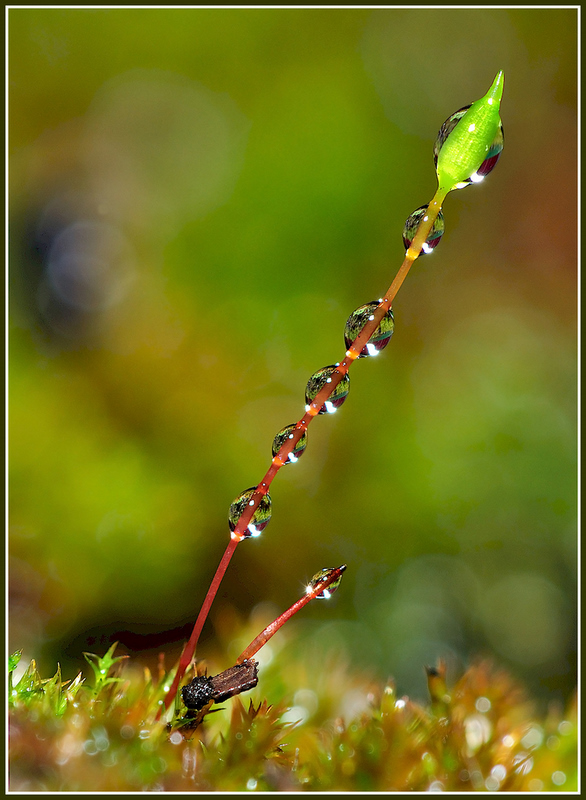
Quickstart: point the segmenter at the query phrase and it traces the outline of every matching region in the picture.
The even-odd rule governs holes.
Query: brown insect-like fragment
[[[190,709],[199,710],[213,700],[212,679],[206,675],[196,676],[196,677],[182,689],[182,696],[184,704]]]
[[[252,659],[236,665],[213,677],[203,676],[197,676],[182,689],[182,698],[188,709],[199,710],[211,702],[220,703],[237,694],[254,688],[258,682],[258,663]]]
[[[211,679],[214,694],[213,697],[214,702],[219,703],[235,695],[253,688],[258,684],[258,665],[256,661],[250,659],[241,664],[236,665],[221,673]]]

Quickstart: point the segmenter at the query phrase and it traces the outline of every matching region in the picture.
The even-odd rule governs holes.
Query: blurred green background
[[[499,68],[505,71],[503,156],[485,183],[450,194],[445,204],[446,233],[438,249],[415,264],[394,305],[396,332],[385,354],[352,367],[350,396],[338,414],[313,421],[304,458],[280,472],[272,486],[273,518],[263,535],[238,547],[205,629],[199,653],[223,670],[265,623],[299,597],[307,580],[322,567],[348,563],[342,587],[330,603],[312,603],[266,650],[264,659],[302,654],[318,671],[326,653],[379,678],[395,677],[399,692],[425,697],[424,666],[444,656],[455,675],[475,655],[488,654],[514,671],[542,701],[566,698],[576,683],[577,535],[577,15],[576,9],[12,9],[9,13],[10,284],[9,362],[10,647],[35,658],[48,677],[59,660],[68,679],[83,663],[82,650],[104,651],[111,641],[146,664],[165,651],[168,665],[179,655],[228,539],[227,508],[238,493],[260,481],[269,464],[273,435],[303,415],[305,383],[312,373],[344,356],[342,329],[351,310],[385,292],[401,262],[403,221],[436,189],[431,145],[448,115],[485,94]]]

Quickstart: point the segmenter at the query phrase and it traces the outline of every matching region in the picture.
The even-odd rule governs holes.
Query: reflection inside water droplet
[[[320,414],[333,413],[343,404],[348,394],[350,386],[350,379],[347,371],[333,390],[328,400],[323,404],[318,413]],[[319,370],[308,381],[305,394],[306,408],[310,406],[312,402],[319,392],[332,376],[332,373],[336,370],[336,365],[330,365]]]
[[[313,576],[306,590],[308,594],[312,592],[325,580],[334,572],[334,568],[324,568]],[[316,598],[329,599],[334,592],[338,589],[342,579],[342,574],[320,593],[316,595]]]
[[[485,697],[478,697],[475,704],[476,709],[480,712],[485,713],[489,711],[491,707],[491,703],[489,699]]]
[[[246,530],[243,534],[245,538],[258,536],[266,526],[270,520],[272,503],[268,491],[261,499],[251,518]],[[247,506],[253,504],[252,497],[257,487],[251,487],[240,494],[230,505],[228,517],[229,525],[231,531],[235,530],[242,515]]]
[[[417,230],[427,211],[428,206],[421,206],[412,213],[408,218],[405,223],[402,236],[405,248],[408,250],[412,242],[415,237]],[[432,252],[439,243],[445,231],[445,224],[443,214],[440,210],[426,239],[422,246],[420,255],[428,254]]]
[[[369,356],[375,356],[387,346],[394,332],[394,318],[392,309],[389,309],[359,354],[358,358],[363,358]],[[380,303],[376,300],[358,307],[349,317],[345,325],[344,334],[345,347],[349,349],[368,321],[374,320],[374,312]]]
[[[272,453],[273,457],[277,456],[278,452],[286,441],[293,438],[293,434],[296,429],[296,424],[292,424],[285,427],[275,435],[272,445]],[[297,461],[305,451],[307,444],[307,430],[305,430],[287,457],[285,463],[293,463]]]

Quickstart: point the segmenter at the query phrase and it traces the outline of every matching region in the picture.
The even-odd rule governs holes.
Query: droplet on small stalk
[[[326,400],[318,412],[319,414],[334,413],[343,404],[348,394],[350,386],[350,379],[348,373],[346,372],[331,394],[327,401]],[[306,405],[309,406],[326,383],[330,382],[333,374],[336,369],[336,365],[331,365],[318,370],[309,380],[306,387],[305,397]]]
[[[293,437],[294,432],[296,429],[296,424],[292,424],[285,427],[275,435],[272,445],[272,455],[275,457],[285,442]],[[307,430],[305,430],[289,454],[284,464],[293,463],[297,461],[305,451],[307,444]]]
[[[334,592],[338,589],[342,579],[342,573],[346,570],[346,565],[343,565],[338,568],[324,568],[314,575],[307,588],[307,594],[313,593],[329,577],[336,571],[340,572],[339,577],[320,593],[315,595],[316,599],[329,599]]]
[[[245,538],[253,536],[258,536],[271,519],[271,510],[272,502],[268,491],[261,499],[248,525],[246,530],[243,534]],[[229,510],[228,518],[230,530],[234,531],[237,526],[240,519],[246,508],[251,504],[253,495],[258,487],[251,487],[240,494],[231,504]]]
[[[420,256],[431,253],[439,243],[445,231],[445,224],[442,211],[440,210],[426,239],[421,249]],[[428,206],[421,206],[412,213],[408,218],[405,223],[402,236],[405,249],[409,248],[415,236],[420,223],[427,211]]]
[[[359,354],[358,358],[376,355],[386,347],[394,333],[394,320],[393,311],[389,309]],[[353,342],[361,332],[367,322],[373,318],[374,311],[381,304],[377,301],[373,301],[359,307],[351,314],[346,323],[344,331],[345,349],[349,349]]]

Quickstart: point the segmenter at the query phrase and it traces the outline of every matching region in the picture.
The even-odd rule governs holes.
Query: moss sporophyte
[[[439,244],[445,228],[442,205],[449,192],[480,182],[493,170],[500,156],[504,141],[500,110],[505,76],[501,69],[484,97],[452,113],[441,127],[432,148],[438,183],[437,190],[429,203],[416,209],[406,220],[402,234],[406,250],[403,262],[389,288],[381,299],[363,304],[350,315],[344,329],[345,354],[342,361],[321,368],[309,378],[305,392],[305,413],[298,422],[289,424],[276,434],[272,443],[272,459],[265,475],[259,483],[241,492],[231,504],[228,516],[230,539],[211,583],[190,637],[182,653],[171,685],[159,704],[157,720],[163,715],[172,723],[167,714],[174,702],[187,669],[193,663],[199,637],[219,586],[238,544],[246,539],[259,536],[271,520],[272,504],[269,488],[280,468],[299,459],[307,447],[309,425],[316,416],[334,414],[347,399],[350,388],[349,368],[355,360],[377,355],[387,346],[394,332],[393,301],[414,262],[419,256],[431,253]],[[323,570],[314,577],[306,595],[260,634],[243,653],[234,667],[214,678],[197,676],[181,693],[192,709],[204,709],[220,697],[224,699],[257,684],[257,669],[252,657],[289,618],[313,598],[329,596],[339,584],[345,565],[339,568]]]
[[[345,353],[342,361],[319,368],[309,379],[305,390],[305,413],[298,422],[285,425],[272,439],[270,466],[261,482],[238,493],[228,512],[229,541],[177,666],[167,672],[160,654],[158,676],[114,655],[116,643],[102,657],[85,654],[94,676],[85,683],[81,673],[72,681],[62,681],[59,667],[53,678],[41,680],[34,659],[18,678],[20,651],[9,658],[11,789],[24,792],[217,791],[403,792],[408,791],[577,791],[577,703],[575,697],[564,711],[553,705],[545,716],[537,720],[520,687],[504,672],[484,661],[471,666],[455,684],[448,683],[444,664],[426,668],[431,706],[425,707],[397,694],[392,680],[382,686],[361,676],[358,683],[334,654],[326,658],[317,711],[313,719],[296,725],[303,701],[291,709],[263,701],[245,708],[238,695],[259,684],[258,651],[306,604],[317,598],[327,599],[339,586],[347,565],[322,569],[313,576],[301,598],[258,634],[228,669],[212,676],[195,656],[198,639],[223,576],[239,542],[260,536],[273,517],[269,485],[281,467],[299,461],[308,444],[308,425],[315,417],[333,415],[346,402],[350,387],[349,368],[352,362],[381,354],[394,334],[393,301],[415,259],[436,249],[444,233],[443,202],[449,192],[481,181],[496,165],[504,144],[499,111],[504,79],[500,71],[485,97],[455,112],[442,125],[432,150],[439,184],[433,199],[410,214],[402,230],[405,258],[383,299],[364,302],[349,315],[343,332]],[[277,681],[296,690],[307,667],[303,656],[280,660]],[[368,707],[343,718],[331,719],[340,699],[358,694],[368,699]],[[214,733],[214,718],[202,725],[216,704],[231,698],[231,714]],[[305,687],[298,694],[316,695]],[[189,667],[193,676],[183,681]]]

